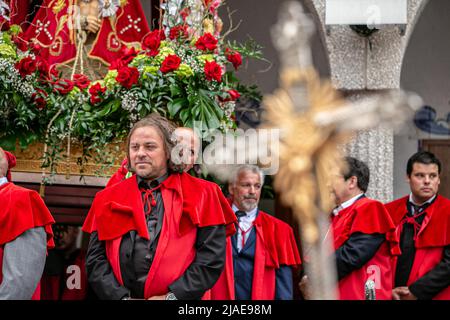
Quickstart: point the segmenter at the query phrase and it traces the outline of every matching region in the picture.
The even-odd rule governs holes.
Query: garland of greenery
[[[85,75],[77,74],[71,79],[61,79],[59,73],[38,55],[39,47],[24,43],[19,38],[20,27],[14,25],[10,27],[3,26],[0,32],[0,146],[8,150],[15,150],[17,141],[22,149],[35,142],[44,142],[48,147],[43,155],[43,168],[50,168],[52,173],[56,173],[56,164],[66,157],[64,150],[72,142],[78,142],[83,148],[83,157],[77,161],[81,167],[91,158],[98,163],[112,163],[118,160],[103,151],[108,144],[123,141],[133,123],[150,113],[157,112],[183,126],[193,127],[195,122],[202,124],[202,129],[207,131],[217,129],[224,131],[235,127],[234,118],[234,106],[240,95],[259,96],[255,88],[242,85],[234,74],[245,58],[261,58],[260,48],[252,42],[242,45],[229,42],[208,32],[196,37],[189,36],[185,25],[181,24],[171,28],[167,34],[160,30],[154,30],[144,38],[139,48],[123,46],[121,58],[112,64],[104,79],[91,82]]]

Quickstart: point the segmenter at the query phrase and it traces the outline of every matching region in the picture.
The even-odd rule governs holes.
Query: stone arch
[[[438,126],[444,122],[449,121],[448,117],[450,112],[450,83],[449,79],[450,71],[450,21],[447,16],[450,11],[450,2],[445,0],[430,0],[418,20],[405,52],[401,72],[401,89],[418,93],[423,99],[424,104],[434,109],[436,117],[433,126]],[[405,181],[405,167],[408,157],[418,150],[420,139],[429,139],[450,140],[450,135],[444,134],[434,134],[418,128],[412,119],[401,132],[394,137],[394,147],[396,151],[394,162],[394,196],[400,196],[409,192],[409,187]],[[445,165],[450,159],[441,159]],[[443,182],[441,178],[441,187]]]

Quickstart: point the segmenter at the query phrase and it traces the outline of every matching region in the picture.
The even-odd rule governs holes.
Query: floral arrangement
[[[260,58],[261,53],[258,47],[252,43],[244,45],[225,41],[220,35],[221,23],[216,11],[221,1],[204,0],[200,26],[195,24],[189,3],[176,6],[177,11],[166,18],[161,29],[154,30],[143,39],[140,47],[122,47],[122,58],[112,63],[104,79],[90,79],[82,74],[76,74],[70,79],[61,79],[57,70],[36,54],[39,48],[21,40],[19,26],[3,24],[0,33],[0,146],[10,150],[14,149],[18,140],[21,149],[38,140],[46,144],[43,166],[55,171],[55,164],[67,156],[63,150],[76,141],[83,147],[83,158],[77,160],[81,166],[95,155],[101,163],[120,161],[104,153],[105,146],[114,142],[123,141],[133,123],[151,112],[158,112],[181,125],[192,127],[195,123],[201,123],[203,130],[227,130],[234,127],[234,106],[240,95],[255,95],[255,88],[243,86],[234,74],[246,58]]]

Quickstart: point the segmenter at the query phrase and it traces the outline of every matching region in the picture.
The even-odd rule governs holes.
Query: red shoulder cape
[[[143,212],[143,205],[140,192],[137,185],[136,175],[97,193],[82,230],[89,233],[97,231],[100,240],[111,240],[121,236],[132,230],[136,230],[140,236],[148,239],[148,233]],[[228,235],[235,232],[234,222],[236,218],[220,189],[216,184],[192,177],[185,173],[181,174],[172,174],[162,183],[161,188],[173,189],[182,199],[182,211],[178,221],[178,230],[181,235],[192,226],[203,227],[215,225],[226,225]]]
[[[419,231],[416,243],[416,248],[435,247],[443,247],[450,244],[450,200],[437,194],[437,197],[433,203],[426,210],[425,217],[422,224],[421,230]],[[403,218],[407,213],[407,206],[408,196],[407,196],[391,202],[385,205],[386,208],[390,214],[396,227],[398,226]],[[388,234],[391,240],[399,242],[399,231]]]
[[[258,228],[260,227],[264,235],[264,245],[266,249],[270,254],[270,261],[269,265],[279,268],[280,265],[299,266],[301,262],[299,253],[292,228],[287,223],[268,214],[260,210],[258,216],[255,220],[254,224]]]
[[[353,233],[360,232],[366,234],[374,234],[372,233],[386,234],[394,229],[394,225],[387,211],[381,202],[368,198],[361,198],[349,207],[341,211],[338,216],[334,217],[332,224],[334,235],[334,240],[335,250],[343,245]],[[384,242],[371,259],[362,267],[352,272],[347,276],[339,281],[339,296],[341,300],[364,300],[364,284],[369,278],[375,282],[375,286],[377,299],[386,300],[390,300],[392,295],[392,288],[393,278],[391,268],[392,258],[390,254],[390,250],[389,242]]]
[[[120,182],[125,179],[126,176],[128,172],[127,168],[128,162],[126,157],[122,162],[121,165],[121,167],[113,174],[109,180],[106,185],[106,187],[109,187]]]
[[[0,215],[0,246],[12,241],[26,231],[33,228],[40,227],[44,227],[47,234],[47,246],[49,250],[54,247],[53,234],[51,226],[55,221],[41,198],[37,192],[17,186],[11,183],[0,186]]]
[[[254,261],[254,266],[252,286],[252,300],[272,300],[275,298],[276,278],[276,269],[283,265],[287,265],[295,268],[301,264],[299,253],[295,241],[292,229],[288,224],[260,210],[258,216],[255,220],[254,224],[256,231],[256,247]]]
[[[434,202],[426,210],[425,216],[415,242],[416,252],[407,285],[410,285],[422,277],[435,267],[441,260],[444,247],[450,244],[450,200],[438,195]],[[386,204],[387,209],[391,215],[397,229],[387,235],[395,245],[392,247],[391,252],[396,255],[401,255],[400,244],[399,246],[402,227],[400,223],[407,212],[407,206],[408,196]],[[450,300],[450,285],[434,297],[433,300]],[[392,270],[396,270],[397,259],[394,259]]]

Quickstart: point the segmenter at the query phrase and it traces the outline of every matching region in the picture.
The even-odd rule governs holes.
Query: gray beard
[[[257,207],[257,203],[253,204],[254,203],[246,203],[245,199],[243,202],[242,200],[242,205],[241,203],[243,209],[247,212],[251,211]]]

